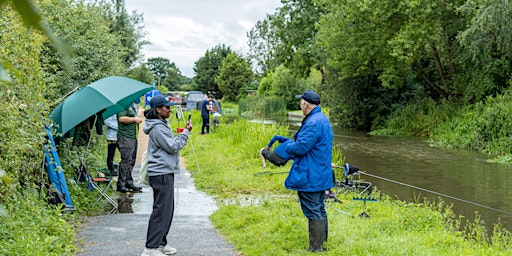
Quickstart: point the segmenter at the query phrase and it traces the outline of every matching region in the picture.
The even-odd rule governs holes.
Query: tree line
[[[321,93],[331,111],[331,117],[341,125],[366,130],[382,127],[390,114],[408,104],[429,100],[437,102],[452,102],[461,106],[481,101],[487,97],[501,94],[509,87],[511,72],[511,40],[512,30],[509,23],[512,6],[507,0],[447,1],[440,0],[426,1],[407,0],[403,1],[355,0],[282,0],[283,5],[256,25],[248,34],[251,48],[251,58],[257,62],[259,70],[263,73],[272,72],[282,65],[299,77],[307,77],[313,69],[322,73]]]

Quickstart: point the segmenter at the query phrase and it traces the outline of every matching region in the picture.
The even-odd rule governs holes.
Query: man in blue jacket
[[[305,117],[299,130],[295,133],[293,142],[287,145],[286,152],[295,160],[285,181],[285,187],[289,189],[297,191],[303,214],[308,218],[309,226],[309,244],[308,251],[317,252],[323,251],[322,244],[327,241],[328,231],[328,226],[327,215],[324,204],[325,192],[333,186],[333,179],[331,166],[332,156],[333,131],[329,119],[321,112],[320,101],[320,96],[315,92],[311,90],[306,90],[303,94],[296,97],[300,99],[300,107]]]

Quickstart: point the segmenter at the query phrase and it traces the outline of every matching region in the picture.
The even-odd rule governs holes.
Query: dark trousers
[[[205,127],[206,129],[206,133],[209,133],[210,123],[209,119],[209,115],[206,116],[202,115],[202,123],[201,134],[205,134]]]
[[[107,167],[110,172],[113,173],[113,161],[115,154],[116,149],[119,149],[117,141],[108,140],[107,157]]]
[[[174,210],[174,174],[163,174],[165,175],[149,176],[149,184],[153,190],[153,209],[149,221],[146,244],[146,248],[156,248],[167,244],[167,236],[170,229],[173,218]]]
[[[303,213],[308,219],[315,220],[319,220],[328,215],[325,210],[324,200],[325,196],[325,191],[313,192],[304,192],[298,191],[298,195]]]
[[[135,158],[133,158],[133,153],[136,148],[137,144],[137,140],[129,138],[118,137],[118,144],[121,157],[120,168],[118,176],[118,180],[117,185],[119,187],[124,187],[128,184],[133,185],[132,171],[135,162]]]

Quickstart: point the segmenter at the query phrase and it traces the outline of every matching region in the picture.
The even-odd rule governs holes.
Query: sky
[[[234,51],[244,54],[249,50],[247,34],[254,26],[256,22],[265,19],[266,14],[273,14],[281,5],[280,0],[125,0],[126,9],[130,13],[135,10],[144,17],[144,25],[147,35],[145,39],[152,43],[143,47],[143,52],[145,59],[153,57],[164,57],[175,63],[183,75],[191,78],[195,75],[193,69],[194,63],[210,49],[221,44],[228,46]]]

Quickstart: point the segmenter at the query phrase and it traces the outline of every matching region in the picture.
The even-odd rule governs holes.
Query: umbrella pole
[[[95,115],[95,118],[92,126],[89,138],[86,149],[84,153],[83,160],[85,164],[85,161],[87,154],[92,138],[92,131],[93,133],[92,129],[94,129],[95,128],[98,117],[99,116]]]
[[[80,89],[80,87],[75,87],[75,88],[60,98],[56,100],[56,101],[51,104],[50,103],[50,107],[60,103],[62,100],[66,98],[71,94]]]

